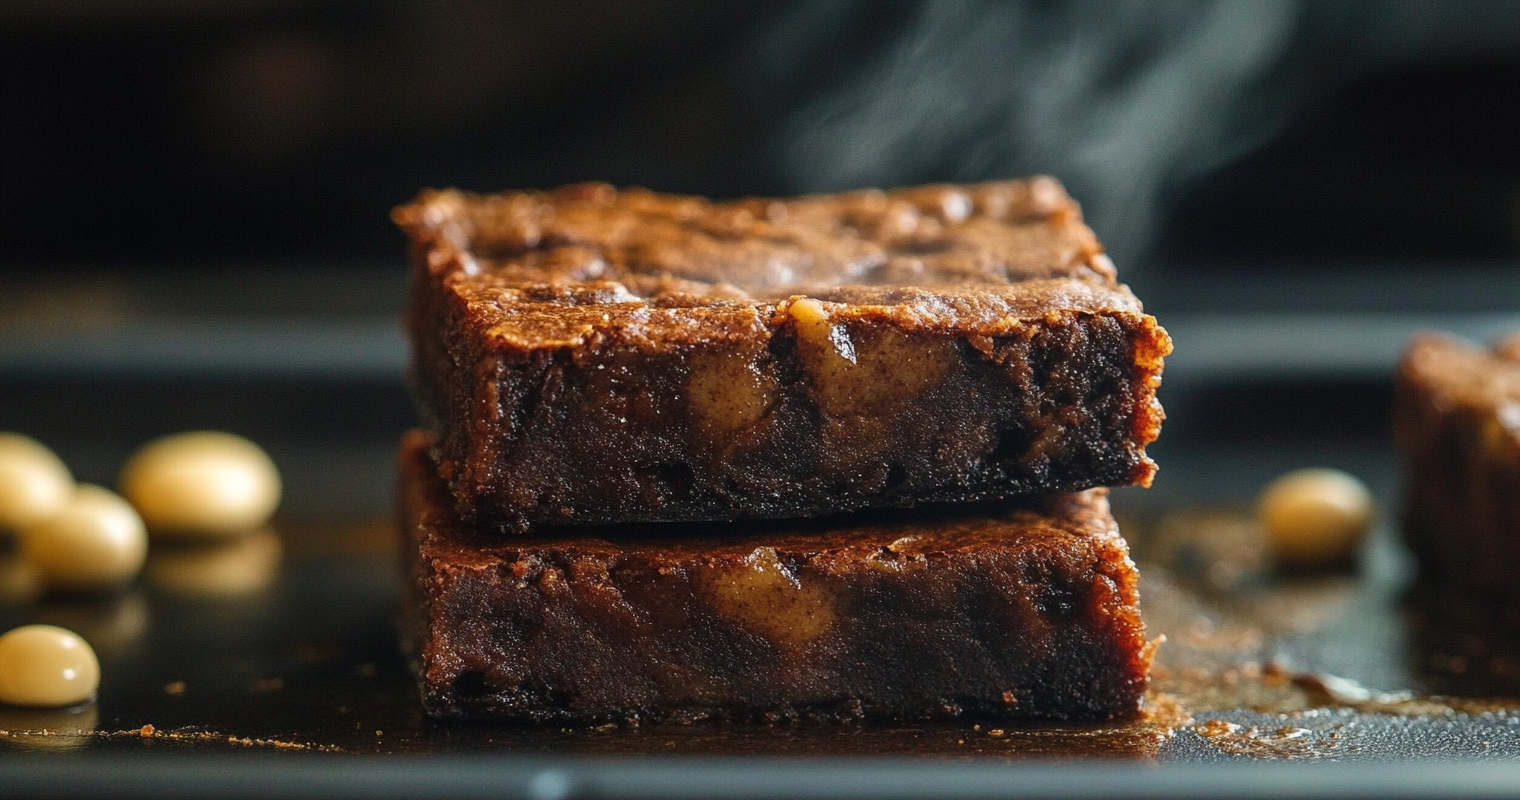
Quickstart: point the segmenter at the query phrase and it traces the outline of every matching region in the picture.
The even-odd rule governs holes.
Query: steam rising
[[[907,184],[931,180],[973,181],[1038,172],[1055,175],[1066,183],[1109,248],[1123,259],[1143,252],[1155,221],[1158,192],[1169,176],[1213,166],[1272,132],[1270,127],[1241,125],[1233,102],[1277,63],[1293,34],[1298,4],[1277,0],[1215,0],[1211,2],[1077,2],[1065,5],[935,0],[916,8],[902,35],[787,119],[775,154],[779,168],[797,191],[829,191],[874,183]],[[817,24],[820,7],[803,5],[783,29]],[[804,35],[793,28],[774,41]]]

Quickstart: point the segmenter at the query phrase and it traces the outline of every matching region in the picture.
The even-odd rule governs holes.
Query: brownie
[[[425,423],[438,437],[437,457],[465,519],[504,531],[527,532],[532,526],[802,516],[851,510],[1149,483],[1156,467],[1145,453],[1164,417],[1154,395],[1171,341],[1124,285],[1059,183],[1042,178],[962,187],[938,186],[779,200],[751,199],[724,203],[597,184],[486,196],[429,190],[394,214],[412,240],[413,273],[409,314],[415,390]]]
[[[1096,720],[1133,714],[1147,685],[1150,653],[1137,605],[1137,573],[1109,510],[1105,490],[990,504],[800,520],[603,526],[552,537],[485,537],[461,521],[429,455],[427,435],[413,431],[400,448],[403,551],[409,562],[402,636],[419,678],[424,706],[431,715],[502,720],[596,722],[621,719],[936,718],[966,714],[998,718]]]
[[[1513,602],[1520,601],[1520,336],[1518,332],[1488,351],[1441,334],[1419,334],[1411,340],[1403,357],[1396,383],[1395,432],[1405,469],[1404,538],[1418,558],[1421,582],[1441,590]]]

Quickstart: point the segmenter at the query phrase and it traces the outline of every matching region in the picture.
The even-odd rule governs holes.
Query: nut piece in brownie
[[[1076,206],[1053,179],[1041,178],[962,187],[948,186],[729,203],[596,185],[488,196],[429,190],[394,215],[412,239],[413,272],[409,319],[414,352],[413,380],[425,422],[440,437],[436,456],[466,519],[517,533],[536,525],[794,516],[1149,482],[1156,468],[1143,449],[1157,437],[1163,415],[1154,395],[1170,340],[1116,276]]]
[[[1105,490],[981,505],[800,520],[597,527],[551,538],[486,538],[462,523],[429,455],[427,436],[413,431],[400,451],[403,547],[408,564],[402,628],[427,710],[432,715],[507,720],[597,721],[621,718],[930,718],[972,714],[1003,718],[1106,719],[1134,713],[1147,684],[1150,653],[1137,605],[1137,573],[1109,510]]]
[[[1440,334],[1419,334],[1408,344],[1396,380],[1395,433],[1405,467],[1405,502],[1402,522],[1405,539],[1418,558],[1422,583],[1449,591],[1520,602],[1520,335],[1519,331],[1488,351]]]

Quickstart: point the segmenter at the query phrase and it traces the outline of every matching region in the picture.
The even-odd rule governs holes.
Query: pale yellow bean
[[[19,434],[0,432],[0,530],[18,530],[60,510],[74,492],[74,479],[65,465],[50,449],[33,439]]]
[[[0,637],[0,703],[31,707],[61,707],[83,702],[93,697],[98,689],[100,677],[99,663],[93,650],[84,640],[66,629],[48,625],[28,625],[13,630]]]
[[[1261,494],[1258,504],[1258,514],[1274,553],[1281,561],[1304,566],[1322,566],[1349,561],[1365,536],[1373,520],[1373,501],[1365,485],[1352,475],[1338,470],[1322,468],[1309,468],[1287,473],[1272,482]]]
[[[120,483],[123,494],[137,507],[153,536],[167,538],[218,538],[250,533],[266,524],[280,501],[281,481],[274,463],[261,448],[244,438],[227,433],[202,431],[169,436],[148,443],[131,458],[123,470]]]
[[[131,506],[117,494],[98,486],[82,484],[62,510],[24,529],[21,534],[22,557],[35,567],[47,588],[71,591],[97,591],[119,587],[131,581],[141,571],[147,548],[147,538],[143,523]]]

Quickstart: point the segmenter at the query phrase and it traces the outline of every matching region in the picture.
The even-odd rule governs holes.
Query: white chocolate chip
[[[1291,471],[1271,483],[1263,492],[1258,502],[1258,514],[1273,551],[1282,561],[1307,566],[1328,565],[1348,560],[1355,552],[1370,526],[1373,515],[1373,503],[1370,493],[1361,481],[1343,471],[1321,468]]]
[[[0,637],[0,702],[10,705],[34,707],[59,707],[81,703],[93,697],[99,687],[100,672],[98,660],[92,648],[82,639],[66,629],[48,625],[30,625],[15,629]]]
[[[757,364],[758,354],[731,354],[725,353],[694,359],[687,385],[687,395],[701,429],[714,437],[724,437],[758,423],[770,411],[778,387],[775,378],[762,371]]]
[[[261,448],[244,438],[225,433],[206,431],[173,435],[150,442],[129,460],[120,479],[123,494],[135,505],[155,538],[216,538],[246,534],[266,524],[280,501],[281,481],[275,465]]]
[[[0,433],[0,530],[18,530],[56,512],[66,504],[74,491],[74,480],[66,466],[50,449],[33,439],[16,433]]]
[[[828,312],[819,301],[810,298],[802,297],[794,300],[787,306],[787,313],[800,325],[811,326],[828,323]]]
[[[144,524],[132,507],[118,495],[101,487],[85,484],[79,486],[67,505],[56,513],[23,529],[21,533],[21,548],[24,559],[36,568],[46,587],[71,591],[97,591],[119,587],[131,581],[141,570],[148,549]]]
[[[938,383],[954,365],[956,352],[950,340],[911,335],[884,327],[855,341],[846,325],[831,320],[828,308],[818,301],[799,297],[786,308],[795,325],[799,346],[799,357],[823,411],[835,417],[890,418],[925,390]]]
[[[724,617],[735,621],[784,649],[798,651],[827,631],[834,623],[833,600],[825,587],[804,582],[782,563],[773,547],[758,547],[741,561],[715,564],[699,572],[700,585],[712,600],[714,609]]]
[[[819,301],[808,298],[799,298],[788,305],[788,313],[794,321],[799,339],[822,357],[830,369],[839,369],[846,366],[837,362],[842,361],[852,365],[856,363],[856,352],[848,332],[843,326],[834,324],[830,319],[828,310]]]

